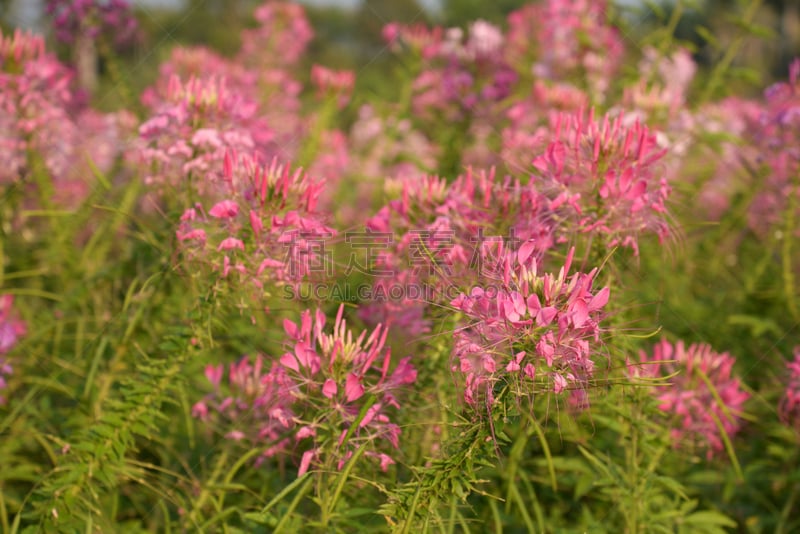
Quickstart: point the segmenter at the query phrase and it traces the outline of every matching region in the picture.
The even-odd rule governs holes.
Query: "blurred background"
[[[775,80],[785,78],[791,58],[800,57],[800,0],[610,0],[609,17],[621,27],[628,49],[634,52],[646,44],[664,41],[664,27],[670,34],[668,40],[689,48],[702,70],[722,59],[732,45],[737,49],[731,66],[739,71],[741,83],[735,90],[754,96]],[[306,61],[356,71],[359,87],[380,92],[391,82],[387,73],[392,67],[393,56],[387,53],[381,34],[382,26],[391,21],[464,27],[470,21],[481,19],[503,26],[508,13],[531,0],[332,0],[302,0],[316,33]],[[132,45],[118,51],[121,72],[127,74],[129,89],[135,94],[155,80],[160,62],[168,55],[171,48],[179,44],[203,44],[224,54],[232,54],[239,48],[240,29],[254,25],[251,13],[264,0],[132,0],[139,23],[139,35]],[[55,43],[45,11],[46,0],[0,0],[0,26],[6,31],[15,27],[31,28],[47,35],[54,47],[64,59],[72,53],[68,45]],[[103,69],[101,64],[100,79],[102,93]],[[115,99],[102,98],[107,104]]]

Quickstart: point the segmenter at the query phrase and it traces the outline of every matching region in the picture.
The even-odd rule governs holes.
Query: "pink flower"
[[[222,364],[216,365],[218,366],[210,365],[206,366],[205,373],[206,378],[208,379],[215,388],[219,387],[224,371],[224,367]]]
[[[335,381],[331,379],[327,379],[324,384],[322,390],[323,395],[330,399],[336,395],[338,391],[338,387]]]
[[[608,115],[596,121],[593,108],[587,116],[583,110],[570,114],[559,114],[550,122],[556,138],[533,161],[534,173],[531,179],[539,191],[551,199],[549,207],[559,218],[568,222],[559,229],[567,236],[571,233],[601,235],[608,247],[620,245],[629,247],[638,254],[638,238],[642,233],[653,232],[661,241],[670,234],[665,202],[671,190],[658,164],[666,152],[658,146],[655,135],[638,122],[627,126],[622,115],[612,117]]]
[[[205,402],[199,401],[193,405],[191,412],[193,417],[203,420],[207,419],[208,413],[208,408]]]
[[[708,344],[693,344],[686,348],[681,340],[674,345],[663,339],[654,347],[652,357],[643,352],[639,353],[646,375],[655,376],[669,376],[677,373],[669,387],[653,389],[653,393],[661,402],[659,408],[667,414],[676,416],[673,420],[674,426],[672,432],[676,447],[694,444],[707,450],[708,458],[724,449],[719,424],[729,438],[736,434],[740,428],[744,402],[750,397],[742,388],[739,379],[732,376],[735,359],[727,353],[717,353]],[[641,372],[634,368],[633,373]]]
[[[325,463],[333,452],[341,465],[364,442],[370,443],[367,456],[386,462],[374,451],[385,442],[395,447],[399,444],[399,428],[390,422],[390,409],[399,407],[398,400],[401,388],[416,381],[416,372],[406,357],[390,372],[391,358],[389,350],[385,348],[388,330],[380,327],[356,336],[347,329],[343,304],[339,309],[333,324],[329,326],[325,315],[319,310],[313,314],[308,310],[302,313],[300,323],[284,319],[284,327],[288,340],[287,344],[295,349],[281,356],[278,365],[294,384],[291,408],[297,422],[319,421],[322,413],[325,425],[314,426],[315,434],[306,436],[313,438],[314,455],[305,456],[301,471],[318,462]],[[339,443],[335,452],[324,446],[325,443]],[[343,384],[344,399],[340,396],[338,384]],[[362,412],[364,416],[355,424]],[[349,435],[349,441],[343,441]]]
[[[245,250],[244,243],[239,239],[232,237],[228,237],[221,242],[217,249],[218,251],[227,250],[235,250],[237,249],[243,251]]]
[[[312,459],[317,455],[318,450],[308,450],[303,453],[298,471],[298,477],[303,476],[308,470],[311,464]]]
[[[238,214],[239,208],[235,202],[228,200],[224,200],[214,205],[209,211],[210,215],[217,218],[233,218]]]
[[[592,358],[598,351],[592,346],[600,343],[600,321],[609,297],[608,288],[593,292],[591,287],[596,271],[567,275],[572,263],[573,248],[557,276],[549,273],[540,274],[519,263],[520,255],[513,251],[504,254],[505,285],[490,292],[479,287],[473,288],[469,296],[463,294],[449,303],[467,316],[467,327],[456,330],[454,352],[460,363],[455,369],[465,374],[465,400],[472,405],[482,402],[497,383],[512,382],[518,385],[516,391],[523,395],[534,395],[538,386],[558,394],[568,389],[585,389],[594,373],[595,362]],[[539,374],[548,377],[548,384],[534,383],[537,368],[548,367],[550,371]],[[514,352],[511,348],[522,344],[533,346],[535,350]]]
[[[359,377],[352,373],[347,376],[345,387],[345,393],[347,402],[352,402],[360,398],[364,393],[364,388]]]

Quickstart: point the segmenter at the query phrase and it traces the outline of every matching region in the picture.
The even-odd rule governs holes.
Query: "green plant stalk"
[[[798,484],[794,484],[787,500],[781,512],[780,519],[775,532],[777,534],[783,534],[786,530],[786,524],[790,517],[791,512],[794,510],[794,503],[797,497],[800,487]]]
[[[357,461],[365,451],[368,443],[364,443],[353,455],[346,465],[344,469],[339,475],[336,487],[332,496],[328,502],[324,505],[323,525],[327,527],[327,522],[333,514],[336,505],[340,497],[346,482]]]
[[[541,427],[531,414],[526,412],[526,417],[530,422],[541,444],[547,463],[548,471],[550,476],[551,486],[554,492],[558,491],[556,474],[552,454],[548,443]]]
[[[629,515],[626,516],[628,532],[635,534],[639,532],[639,508],[641,504],[638,494],[639,480],[639,435],[638,431],[630,420],[627,424],[627,432],[631,437],[631,448],[626,450],[628,469],[630,476],[630,486],[634,489],[634,493],[631,504],[628,508]],[[638,406],[634,406],[632,416],[635,417],[639,414]]]
[[[409,511],[405,520],[400,534],[408,534],[410,530],[413,519],[415,517],[416,511],[421,493],[422,484],[418,485],[418,486],[413,499],[409,508]]]
[[[699,98],[698,106],[707,102],[714,92],[722,82],[722,77],[729,68],[743,44],[746,38],[745,36],[740,34],[727,49],[720,61],[716,64],[704,89]],[[761,6],[763,0],[752,0],[744,14],[742,21],[746,24],[750,24]]]
[[[117,56],[110,47],[107,38],[101,36],[96,42],[98,52],[100,57],[105,61],[105,65],[114,88],[120,95],[123,108],[131,108],[135,101],[132,95],[130,87],[123,78],[119,64],[117,60]]]
[[[313,478],[308,477],[290,504],[289,507],[274,530],[274,534],[279,534],[283,529],[285,524],[287,523],[293,512],[296,509],[300,502],[310,490],[312,486]]]
[[[318,115],[312,126],[311,131],[301,150],[297,163],[299,167],[307,168],[317,157],[322,139],[322,135],[331,125],[338,109],[338,95],[333,95],[326,98]]]
[[[684,7],[683,4],[683,0],[678,0],[675,4],[669,20],[664,30],[664,33],[666,37],[662,42],[662,53],[665,53],[670,47],[672,43],[674,34],[677,27],[683,14]]]
[[[200,494],[194,502],[193,510],[188,517],[189,524],[198,525],[198,517],[207,500],[211,497],[211,491],[209,487],[213,486],[227,463],[229,452],[225,446],[215,462],[215,466],[210,477],[203,486]]]
[[[742,482],[744,481],[744,476],[733,446],[727,433],[724,428],[720,419],[713,411],[709,411],[718,429],[727,453],[732,463],[738,479]],[[703,371],[698,369],[698,374],[704,382],[727,418],[732,421],[734,416],[730,412],[722,400],[713,384],[708,377]]]

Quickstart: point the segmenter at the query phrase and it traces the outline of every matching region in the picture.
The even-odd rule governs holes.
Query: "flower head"
[[[732,375],[735,359],[727,353],[718,353],[706,344],[693,344],[687,347],[680,340],[675,345],[663,340],[654,347],[652,356],[642,351],[640,355],[641,366],[636,366],[633,372],[651,376],[675,376],[671,378],[672,384],[664,388],[653,389],[653,393],[660,402],[659,409],[668,414],[674,414],[676,418],[671,433],[676,447],[692,444],[706,450],[709,458],[724,449],[722,433],[730,437],[739,431],[743,404],[750,396],[742,389],[739,379]]]
[[[299,324],[288,319],[284,321],[287,351],[265,373],[263,356],[258,356],[253,364],[247,357],[230,366],[228,391],[221,384],[222,366],[209,366],[205,373],[215,391],[194,406],[193,413],[196,418],[209,421],[213,414],[217,423],[221,417],[226,420],[222,430],[228,438],[238,441],[247,440],[253,445],[266,447],[263,458],[295,449],[303,450],[298,468],[300,476],[314,465],[335,463],[340,469],[360,446],[367,444],[366,456],[379,460],[382,470],[395,461],[384,451],[387,444],[396,449],[399,445],[400,428],[390,420],[390,410],[398,408],[401,390],[416,381],[416,370],[405,357],[392,368],[390,351],[385,346],[387,330],[379,326],[371,332],[363,332],[356,336],[348,329],[343,314],[345,309],[341,305],[331,329],[326,328],[326,316],[319,310],[302,312]]]
[[[572,250],[558,274],[538,274],[535,264],[528,263],[523,250],[505,255],[506,274],[499,287],[474,287],[469,294],[461,294],[451,304],[466,316],[467,322],[456,332],[454,353],[459,363],[452,369],[465,375],[465,401],[475,406],[480,400],[490,405],[494,398],[495,386],[499,384],[511,384],[517,395],[526,396],[549,391],[558,394],[566,390],[585,390],[593,377],[603,309],[609,300],[609,288],[593,291],[591,286],[596,270],[586,274],[578,273],[568,276],[572,259]]]
[[[592,109],[587,116],[583,111],[573,114],[560,114],[555,117],[551,126],[555,138],[540,155],[533,159],[534,170],[531,180],[535,187],[550,199],[550,206],[566,224],[561,224],[564,231],[604,235],[608,246],[628,246],[638,253],[638,237],[645,232],[655,233],[661,241],[670,234],[665,203],[671,190],[658,164],[666,152],[657,145],[656,136],[640,123],[626,124],[622,116],[612,117],[608,115],[596,120]]]

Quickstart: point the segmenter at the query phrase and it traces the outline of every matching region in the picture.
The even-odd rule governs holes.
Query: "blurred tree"
[[[314,38],[309,47],[308,53],[315,63],[319,63],[334,68],[355,68],[362,39],[359,35],[359,29],[356,24],[354,12],[334,6],[306,6],[306,12],[315,33]]]
[[[700,2],[690,2],[697,5],[697,9],[688,11],[690,20],[683,20],[675,34],[692,41],[702,50],[698,57],[701,61],[712,64],[728,51],[726,43],[732,42],[745,31],[748,35],[746,43],[737,54],[736,65],[756,69],[769,77],[784,78],[788,71],[788,66],[793,58],[800,56],[800,0],[707,0]],[[720,46],[716,49],[696,32],[698,26],[707,28]],[[662,0],[661,4],[668,10],[672,11],[678,0]],[[745,20],[749,10],[754,10],[750,20]]]
[[[495,24],[503,24],[508,14],[513,11],[530,2],[529,0],[495,0],[488,2],[485,0],[444,0],[443,5],[443,23],[447,26],[465,26],[469,23],[478,19],[482,19]]]
[[[251,15],[255,6],[261,2],[254,0],[187,0],[181,10],[173,12],[167,15],[164,28],[176,41],[189,44],[201,44],[209,46],[224,54],[233,54],[240,48],[240,32],[251,19]]]

